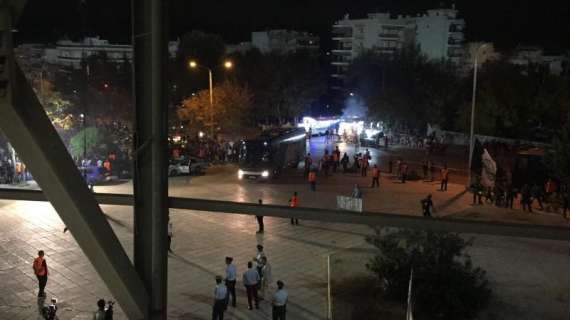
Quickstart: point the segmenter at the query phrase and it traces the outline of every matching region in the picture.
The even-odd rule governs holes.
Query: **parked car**
[[[186,157],[185,159],[175,160],[171,160],[169,166],[168,172],[169,176],[188,175],[198,175],[203,174],[205,169],[209,166],[208,162],[200,158],[194,157]]]

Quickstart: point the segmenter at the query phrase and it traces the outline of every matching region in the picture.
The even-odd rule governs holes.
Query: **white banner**
[[[362,212],[362,199],[360,198],[356,198],[344,196],[337,196],[337,207],[338,209],[347,210],[351,211]]]
[[[496,163],[485,148],[482,156],[481,183],[484,187],[488,187],[493,188],[495,185],[497,167]]]

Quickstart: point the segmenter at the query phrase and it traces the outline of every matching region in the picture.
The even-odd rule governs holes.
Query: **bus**
[[[306,134],[304,129],[298,128],[292,128],[290,129],[276,129],[265,131],[260,135],[252,139],[241,140],[238,153],[239,159],[238,179],[267,179],[278,177],[283,169],[289,167],[297,167],[300,162],[304,157],[306,146]]]

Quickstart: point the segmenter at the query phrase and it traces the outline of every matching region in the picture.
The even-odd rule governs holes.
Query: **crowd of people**
[[[181,145],[176,145],[171,148],[171,157],[174,159],[178,159],[185,156],[194,156],[212,163],[234,163],[238,161],[238,143],[231,141],[208,139],[204,138],[198,139],[199,138],[193,139],[188,138],[183,146]]]
[[[27,167],[20,159],[16,158],[15,164],[11,158],[6,157],[0,160],[0,184],[18,184],[32,179],[32,176]]]
[[[470,188],[473,195],[473,205],[491,204],[500,207],[514,209],[515,200],[519,200],[522,210],[532,212],[534,208],[537,204],[540,211],[560,212],[566,219],[568,210],[570,206],[570,188],[564,184],[558,184],[552,179],[548,179],[544,185],[536,183],[530,185],[525,183],[520,189],[515,187],[510,183],[502,181],[498,181],[493,187],[483,187],[480,177],[476,177],[475,181]]]

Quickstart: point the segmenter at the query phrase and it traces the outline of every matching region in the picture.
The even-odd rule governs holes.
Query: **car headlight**
[[[269,177],[269,171],[266,170],[262,172],[261,176],[264,177]]]
[[[238,170],[238,178],[241,179],[242,178],[244,173],[243,170],[239,169],[241,170]]]

